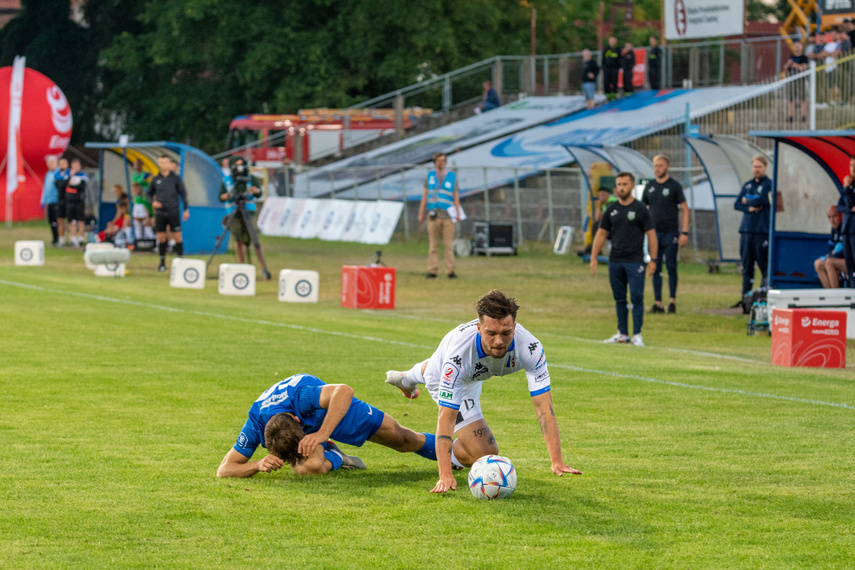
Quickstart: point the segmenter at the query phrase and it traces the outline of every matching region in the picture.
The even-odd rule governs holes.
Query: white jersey
[[[525,370],[531,397],[550,391],[550,379],[544,350],[540,341],[519,324],[515,325],[514,337],[507,353],[501,358],[495,358],[485,354],[477,327],[478,319],[460,325],[446,335],[430,359],[424,373],[426,386],[433,398],[439,405],[459,410],[464,398],[476,384],[495,376],[503,376]],[[480,394],[480,384],[476,393]]]

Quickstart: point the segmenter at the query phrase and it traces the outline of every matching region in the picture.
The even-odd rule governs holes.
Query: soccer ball
[[[508,458],[496,455],[486,455],[477,460],[471,467],[468,478],[469,488],[475,497],[481,499],[497,499],[510,497],[516,488],[517,474],[513,465]]]

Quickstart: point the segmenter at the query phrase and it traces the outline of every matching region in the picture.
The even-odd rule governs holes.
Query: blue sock
[[[324,457],[331,462],[332,466],[332,471],[336,471],[341,467],[343,460],[341,456],[337,453],[330,451],[326,450],[324,453]]]
[[[426,440],[424,445],[418,450],[413,452],[420,456],[430,460],[436,461],[437,459],[435,447],[435,435],[428,433],[424,433]]]

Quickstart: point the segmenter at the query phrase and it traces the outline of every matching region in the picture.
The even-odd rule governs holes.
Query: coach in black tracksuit
[[[617,38],[613,36],[608,39],[608,44],[603,51],[602,62],[604,85],[604,92],[609,102],[617,98],[617,89],[618,77],[621,66],[621,50],[617,46]]]
[[[635,55],[633,45],[629,42],[626,43],[621,56],[621,65],[623,72],[623,87],[624,95],[631,95],[634,91],[633,79],[635,62]]]
[[[843,217],[840,229],[842,235],[843,251],[846,264],[847,280],[850,287],[855,287],[855,156],[850,159],[850,174],[844,178],[845,187],[837,205],[837,211],[843,214]]]
[[[181,229],[181,220],[189,220],[189,208],[186,190],[182,180],[172,169],[172,162],[168,156],[164,155],[158,158],[159,174],[151,180],[147,194],[155,211],[155,229],[160,257],[160,264],[157,271],[166,271],[165,258],[167,247],[166,227],[170,227],[175,244],[175,252],[179,257],[183,256],[183,243]],[[183,205],[183,217],[181,211]]]
[[[735,201],[734,208],[744,213],[739,229],[740,237],[740,252],[742,260],[743,283],[742,290],[742,297],[752,289],[755,263],[759,266],[765,284],[768,278],[768,260],[771,182],[766,176],[767,160],[763,155],[757,155],[752,160],[752,166],[754,178],[745,183]]]
[[[651,90],[659,90],[661,87],[661,59],[662,53],[661,49],[658,45],[658,39],[654,36],[650,36],[649,41],[650,47],[647,53],[647,61],[648,79]]]

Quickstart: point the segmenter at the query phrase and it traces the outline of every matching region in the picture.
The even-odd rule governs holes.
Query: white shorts
[[[457,415],[454,430],[455,433],[461,429],[474,422],[484,418],[480,404],[480,398],[483,382],[465,382],[462,387],[462,403]],[[435,386],[425,385],[434,401],[438,403],[439,399],[439,381]]]
[[[148,218],[148,211],[144,205],[139,203],[134,203],[132,211],[132,216],[136,219],[144,219]]]

